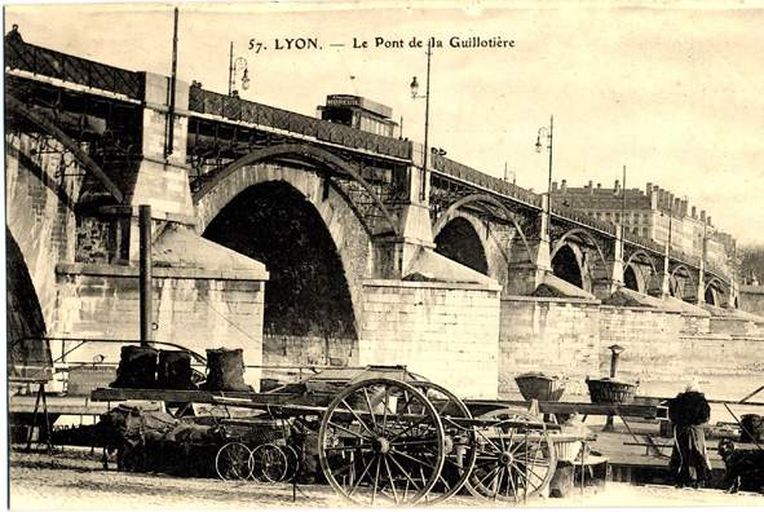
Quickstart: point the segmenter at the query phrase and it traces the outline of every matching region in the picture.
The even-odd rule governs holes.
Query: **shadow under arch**
[[[488,264],[484,242],[470,221],[462,216],[456,216],[443,226],[435,237],[436,252],[448,258],[485,275],[489,274]]]
[[[30,377],[43,378],[47,375],[43,368],[51,366],[51,354],[49,342],[43,339],[46,335],[47,330],[39,299],[21,249],[6,225],[6,277],[7,295],[6,324],[9,377]]]
[[[576,254],[570,245],[566,244],[558,248],[551,260],[552,269],[554,275],[581,289],[585,289],[584,281],[583,270]]]
[[[323,219],[312,203],[287,181],[267,181],[247,187],[216,214],[203,231],[203,237],[265,264],[271,278],[266,285],[263,322],[265,363],[271,363],[293,359],[292,364],[328,364],[334,356],[347,359],[357,353],[358,327],[353,298],[343,264],[342,257]]]

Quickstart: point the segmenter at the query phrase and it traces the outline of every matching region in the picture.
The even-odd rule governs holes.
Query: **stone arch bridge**
[[[515,305],[563,301],[600,307],[626,288],[635,308],[657,307],[645,297],[676,297],[690,316],[709,317],[698,305],[731,306],[737,301],[734,280],[723,272],[645,240],[619,237],[619,227],[548,206],[544,197],[435,154],[430,168],[422,169],[423,148],[417,143],[384,137],[177,82],[172,96],[168,77],[116,68],[24,42],[18,35],[6,37],[6,164],[7,238],[14,249],[17,300],[34,305],[14,325],[13,339],[26,336],[138,338],[137,268],[138,250],[137,206],[152,205],[155,339],[173,340],[199,350],[220,345],[244,347],[248,364],[404,364],[473,396],[494,396],[521,362],[507,372],[504,350],[513,343],[512,324],[525,321]],[[595,373],[607,352],[598,344],[587,364]]]

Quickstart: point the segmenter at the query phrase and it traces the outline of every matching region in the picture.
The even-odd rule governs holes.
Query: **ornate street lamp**
[[[228,96],[234,96],[235,91],[236,76],[241,72],[241,86],[243,90],[247,90],[249,88],[250,80],[248,74],[248,67],[247,60],[243,57],[238,57],[234,58],[233,51],[233,42],[230,42],[229,59]]]
[[[550,123],[548,127],[544,126],[538,129],[537,138],[535,145],[535,151],[539,153],[543,150],[542,138],[547,138],[547,147],[549,159],[548,168],[547,208],[548,220],[547,227],[548,235],[551,236],[551,196],[552,180],[553,158],[553,116],[550,116]]]
[[[430,79],[432,47],[428,41],[427,52],[426,51],[427,58],[426,87],[424,95],[419,95],[419,84],[416,76],[414,76],[410,84],[411,95],[412,99],[425,99],[425,116],[424,139],[424,148],[423,167],[420,188],[420,200],[424,201],[426,193],[426,185],[429,151],[428,145],[429,129],[429,122],[430,86]]]

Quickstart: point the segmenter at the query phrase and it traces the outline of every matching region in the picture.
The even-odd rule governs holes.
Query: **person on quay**
[[[669,466],[677,487],[691,486],[696,487],[702,487],[708,480],[711,470],[706,447],[705,433],[703,425],[709,421],[710,415],[710,407],[697,382],[693,380],[687,386],[684,392],[678,394],[669,404],[669,417],[674,426],[673,433],[674,443]]]

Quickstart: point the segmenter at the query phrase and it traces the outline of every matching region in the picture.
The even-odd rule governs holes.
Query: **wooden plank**
[[[138,400],[176,402],[187,402],[212,404],[225,402],[225,405],[245,407],[256,409],[264,409],[272,405],[281,405],[319,407],[327,405],[333,397],[328,395],[302,395],[291,393],[258,393],[250,391],[222,391],[188,390],[138,389],[114,388],[100,388],[92,391],[91,396],[92,401],[105,401],[116,402],[130,400]]]
[[[86,398],[78,397],[58,397],[50,395],[46,397],[49,414],[72,415],[91,415],[102,414],[108,411],[107,404],[90,402]],[[35,397],[36,396],[14,396],[10,398],[9,411],[12,413],[34,413]]]
[[[541,413],[562,414],[578,413],[584,415],[613,415],[638,417],[655,420],[658,408],[656,405],[632,403],[626,404],[598,404],[574,402],[539,402],[539,409]],[[472,410],[494,410],[500,407],[520,407],[529,408],[530,402],[520,400],[499,400],[495,401],[479,400],[464,400],[465,404]]]

